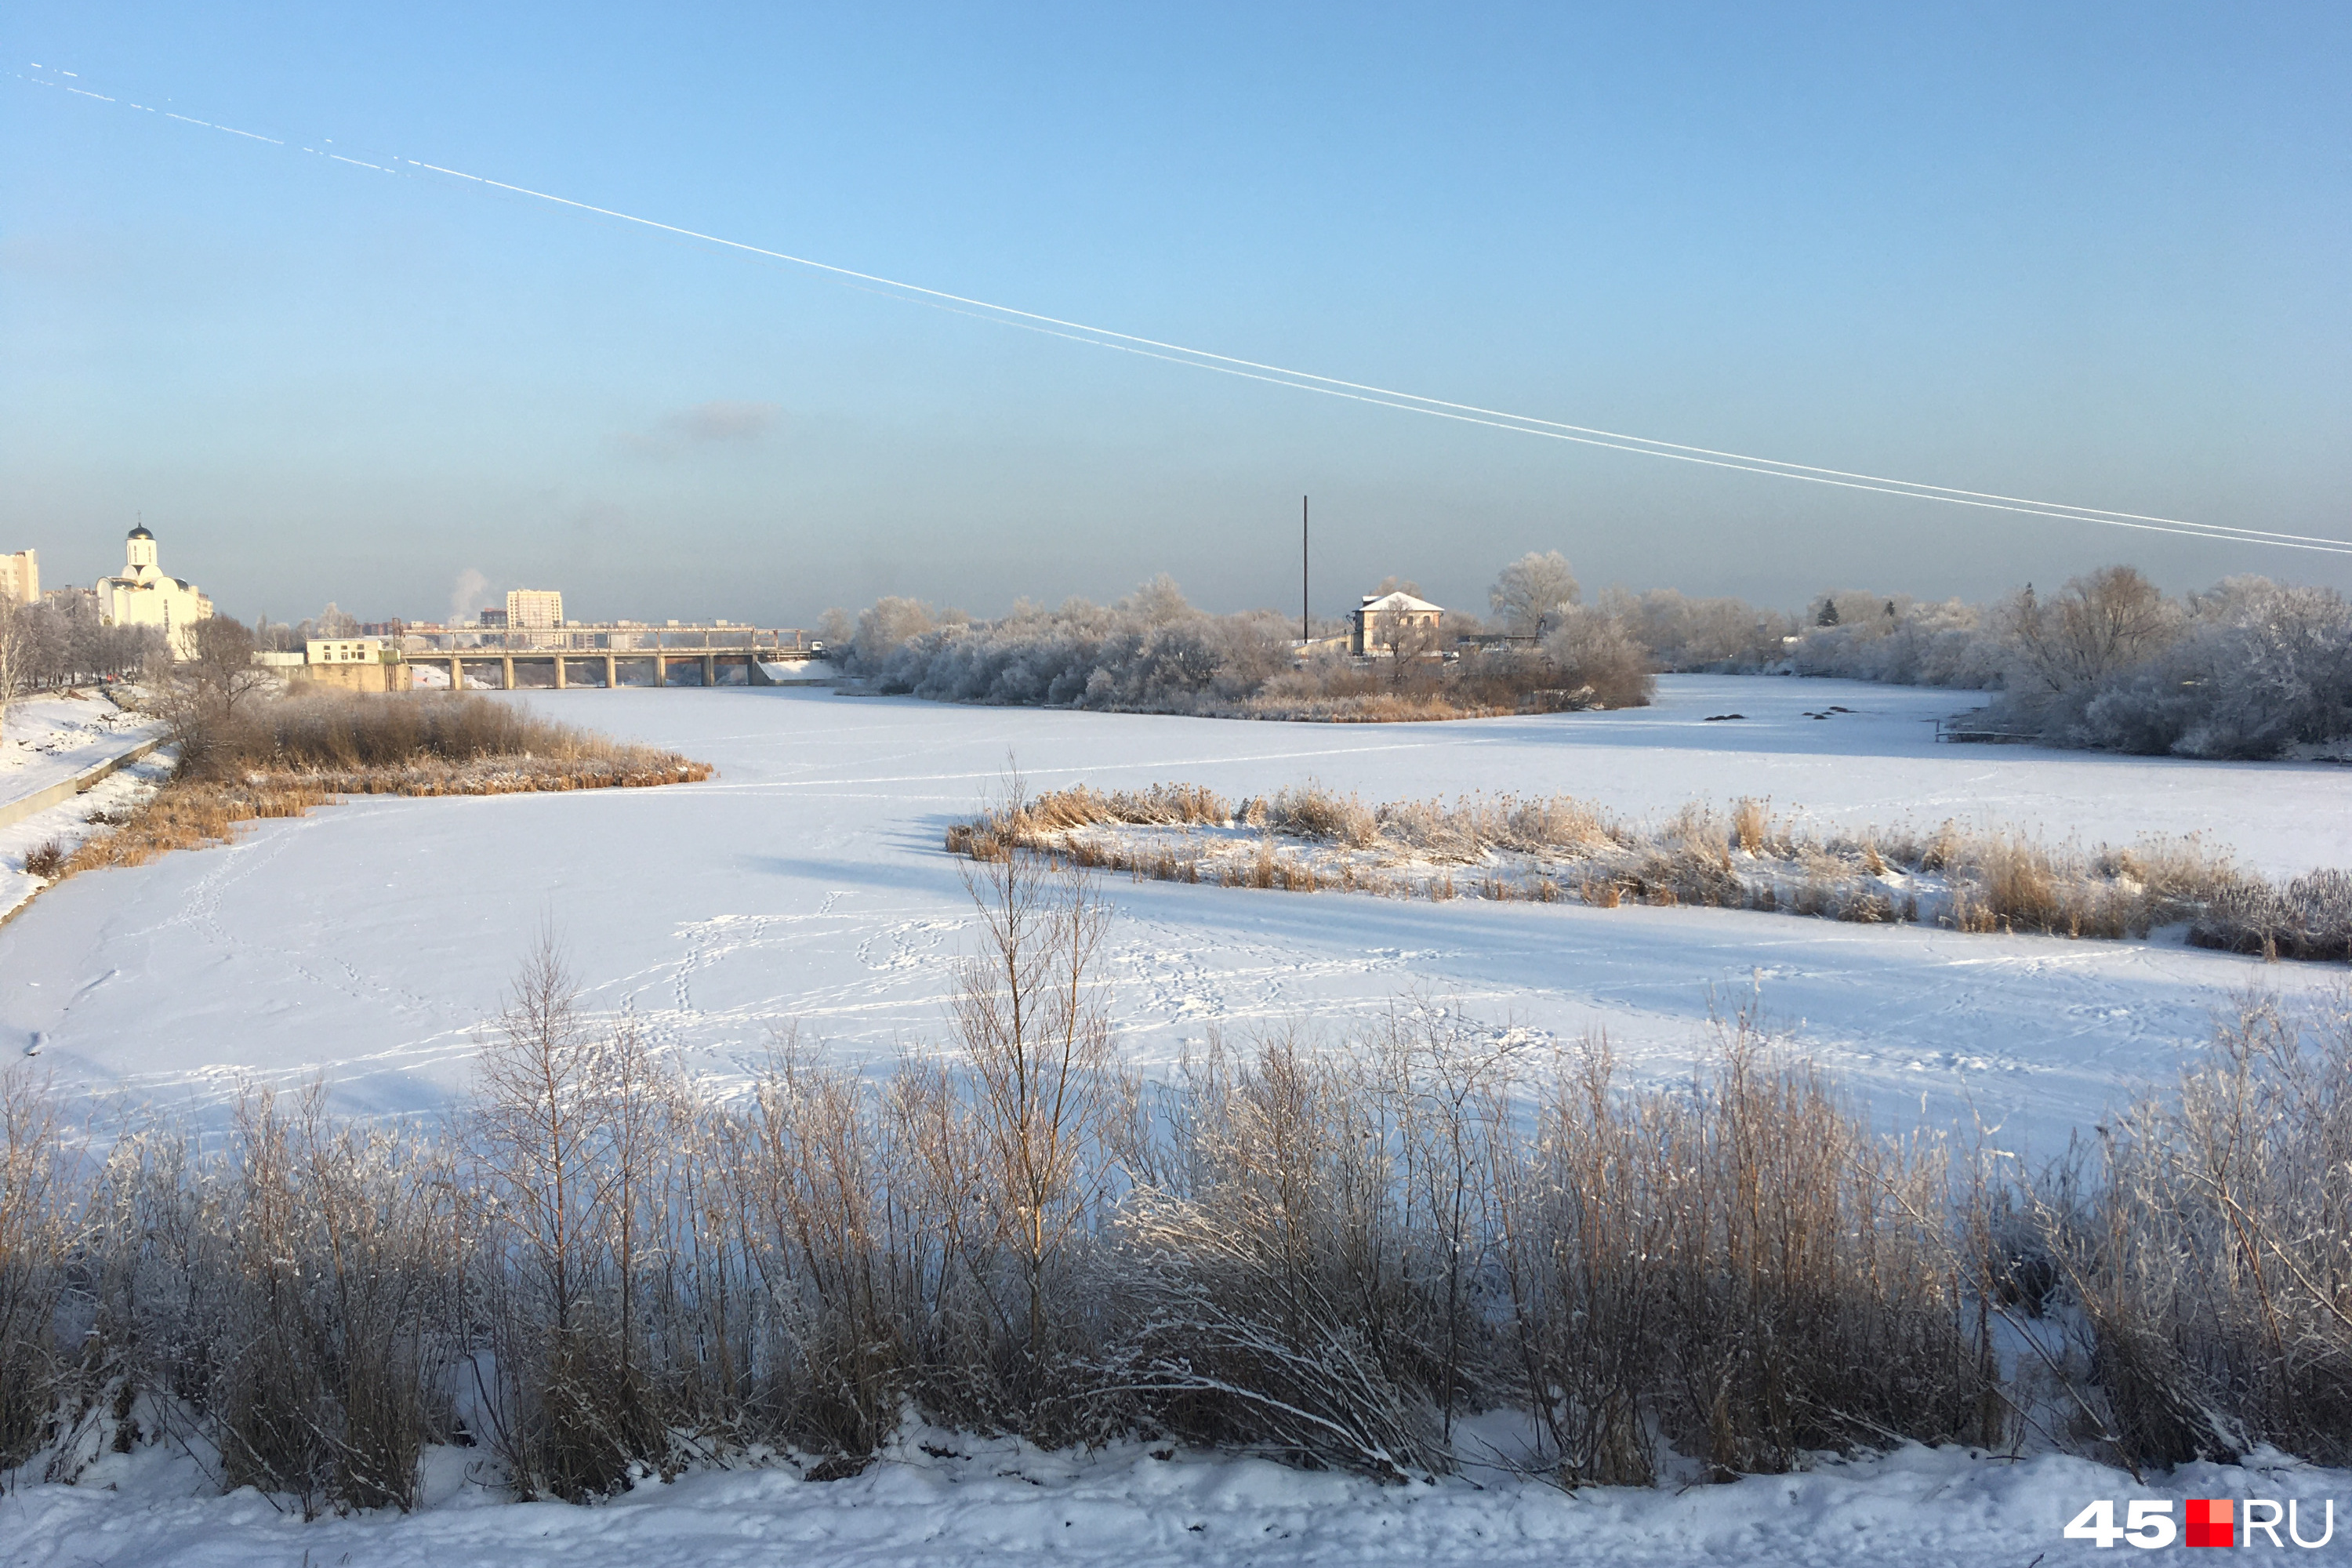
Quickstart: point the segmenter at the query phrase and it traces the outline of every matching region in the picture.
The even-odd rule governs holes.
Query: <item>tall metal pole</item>
[[[1302,650],[1310,639],[1308,608],[1308,497],[1302,495]]]

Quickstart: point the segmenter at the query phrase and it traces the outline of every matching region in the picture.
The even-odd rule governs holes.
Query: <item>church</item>
[[[117,626],[151,626],[162,629],[173,658],[183,659],[194,657],[194,626],[215,614],[211,601],[192,584],[159,573],[155,538],[143,525],[133,528],[127,539],[125,569],[121,575],[101,579],[96,589],[101,614],[107,623]]]

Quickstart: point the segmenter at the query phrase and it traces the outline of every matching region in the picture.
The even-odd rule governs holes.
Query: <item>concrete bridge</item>
[[[555,628],[430,628],[409,631],[384,648],[380,689],[410,689],[446,679],[452,689],[638,689],[818,684],[831,680],[830,668],[818,665],[818,647],[805,631],[769,629],[721,623],[700,625],[618,623],[582,626],[576,623]]]
[[[406,679],[394,678],[398,689],[415,688],[420,669],[446,670],[451,689],[548,689],[799,685],[829,682],[832,675],[811,670],[815,657],[806,651],[721,649],[583,652],[507,648],[404,653]],[[795,667],[793,674],[778,677],[766,667],[782,664]]]

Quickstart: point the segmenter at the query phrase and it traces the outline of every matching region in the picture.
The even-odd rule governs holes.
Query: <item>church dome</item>
[[[133,540],[152,540],[154,536],[142,525],[134,528],[127,537]]]

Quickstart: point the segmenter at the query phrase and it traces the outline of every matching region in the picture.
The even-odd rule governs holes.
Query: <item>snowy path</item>
[[[1238,796],[1312,777],[1377,798],[1480,790],[1569,791],[1627,814],[1662,816],[1689,798],[1766,795],[1822,822],[2001,821],[2087,841],[2207,829],[2273,874],[2352,861],[2352,773],[2321,765],[2242,766],[1934,744],[1931,721],[1955,695],[1829,682],[1696,678],[1668,682],[1649,711],[1407,726],[1304,726],[956,707],[791,689],[544,693],[524,698],[555,716],[684,751],[719,764],[712,783],[656,790],[437,800],[365,799],[261,828],[236,846],[71,879],[0,932],[0,1048],[14,1056],[37,1036],[61,1088],[216,1107],[241,1074],[330,1073],[343,1108],[362,1113],[432,1107],[450,1093],[516,960],[543,921],[559,929],[597,1007],[632,1006],[654,1035],[711,1071],[740,1070],[792,1019],[848,1059],[879,1061],[941,1034],[946,959],[969,940],[958,868],[938,847],[945,822],[969,813],[1013,752],[1033,785],[1197,781]],[[2263,964],[2168,945],[1986,937],[1718,911],[1387,901],[1115,880],[1108,968],[1129,1055],[1160,1066],[1209,1028],[1306,1017],[1326,1030],[1405,991],[1565,1037],[1604,1026],[1636,1075],[1684,1071],[1710,1007],[1759,994],[1765,1011],[1892,1112],[1948,1114],[1955,1092],[2053,1142],[2100,1110],[2118,1084],[2165,1074],[2234,991],[2257,984],[2304,994],[2341,983],[2340,967]]]

